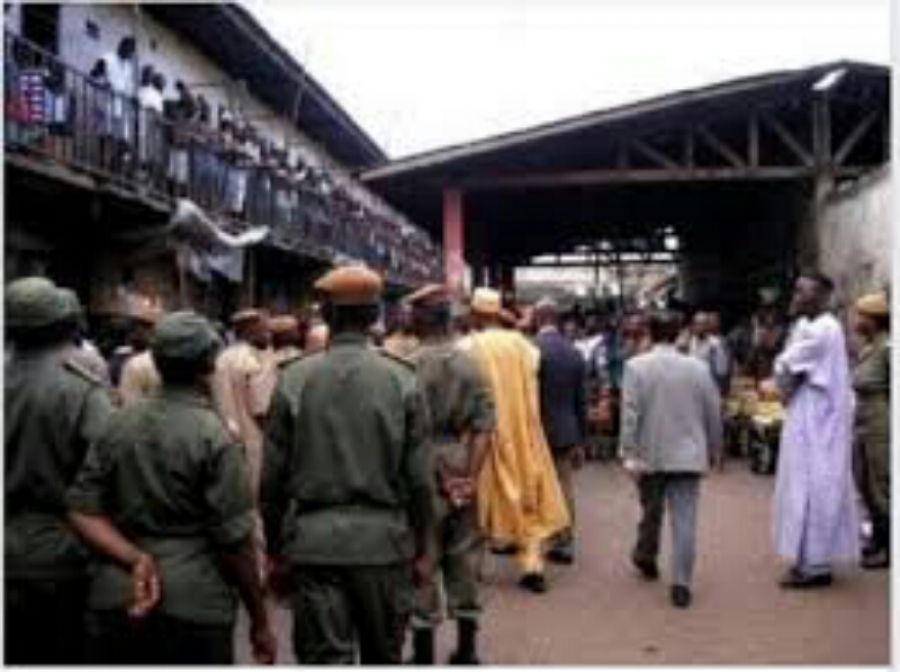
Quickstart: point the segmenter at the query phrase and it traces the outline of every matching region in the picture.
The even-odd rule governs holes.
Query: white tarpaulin
[[[187,253],[182,257],[187,263],[188,270],[201,281],[209,281],[209,271],[214,271],[235,283],[239,283],[243,280],[244,268],[244,249],[249,246],[259,244],[268,237],[270,230],[268,226],[255,227],[235,235],[223,229],[199,207],[189,199],[179,199],[169,223],[169,233],[175,240],[184,245]]]

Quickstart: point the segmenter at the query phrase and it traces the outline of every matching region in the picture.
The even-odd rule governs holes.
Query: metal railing
[[[171,203],[176,197],[187,197],[231,228],[270,225],[274,244],[325,260],[343,257],[359,260],[385,272],[392,281],[411,285],[438,280],[441,276],[441,251],[421,229],[369,212],[344,191],[330,187],[327,175],[287,164],[285,156],[249,151],[245,144],[194,115],[188,120],[142,107],[137,98],[114,91],[100,72],[86,75],[65,64],[54,55],[11,33],[4,33],[5,147],[8,152],[39,156],[143,196]]]

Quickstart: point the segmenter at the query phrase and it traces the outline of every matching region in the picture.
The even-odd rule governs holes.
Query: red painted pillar
[[[443,235],[445,278],[449,288],[461,296],[464,290],[465,265],[464,256],[464,226],[462,193],[456,189],[445,189],[443,199]]]

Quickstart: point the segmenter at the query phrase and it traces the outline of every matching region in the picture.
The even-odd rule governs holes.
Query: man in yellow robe
[[[513,545],[517,550],[517,558],[523,574],[520,584],[523,588],[539,593],[545,592],[543,543],[570,525],[570,519],[541,422],[538,391],[539,352],[520,333],[502,328],[500,295],[495,291],[481,287],[474,293],[471,306],[476,331],[460,341],[460,347],[469,352],[477,361],[492,390],[496,407],[497,433],[478,482],[478,506],[479,522],[485,535],[495,543]]]

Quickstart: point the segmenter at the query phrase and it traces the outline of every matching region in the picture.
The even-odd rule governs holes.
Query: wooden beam
[[[812,155],[778,120],[766,113],[762,113],[762,119],[788,148],[798,157],[805,166],[811,167],[814,163]]]
[[[749,163],[751,168],[758,168],[760,164],[760,155],[759,151],[760,147],[759,138],[759,122],[757,112],[752,112],[748,121],[748,145]]]
[[[622,169],[627,169],[630,167],[628,143],[624,142],[619,142],[617,149],[617,168]]]
[[[812,111],[815,163],[823,169],[831,164],[832,154],[832,146],[830,112],[830,104],[826,95],[814,100]]]
[[[632,146],[651,160],[654,161],[663,167],[672,169],[679,168],[679,164],[650,145],[639,139],[633,139]]]
[[[767,166],[754,170],[731,168],[627,169],[623,170],[607,169],[488,176],[471,178],[462,182],[459,187],[468,190],[488,190],[550,188],[559,188],[605,184],[736,180],[765,180],[796,179],[810,177],[813,173],[810,167],[790,166],[781,167]]]
[[[694,158],[695,150],[695,140],[693,128],[686,128],[684,138],[684,163],[687,168],[693,168],[695,164]]]
[[[880,116],[880,110],[877,109],[872,111],[861,120],[843,142],[836,153],[834,159],[835,165],[842,165],[852,150],[857,146],[859,142],[878,120]]]
[[[697,130],[700,136],[714,149],[727,160],[736,168],[746,168],[746,162],[733,150],[712,133],[707,126],[703,124],[699,124]]]

